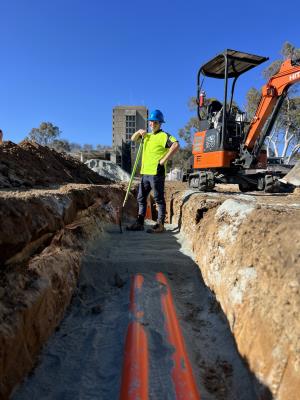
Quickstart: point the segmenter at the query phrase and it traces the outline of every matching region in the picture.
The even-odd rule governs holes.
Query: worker
[[[0,130],[0,144],[4,143],[3,142],[3,133],[1,129]]]
[[[138,216],[136,222],[126,228],[127,230],[134,231],[140,231],[144,230],[144,219],[146,214],[147,204],[147,198],[151,190],[153,190],[154,199],[157,206],[158,214],[157,223],[151,228],[146,231],[149,233],[160,233],[164,232],[164,227],[166,207],[164,192],[166,169],[166,162],[179,150],[179,144],[176,138],[167,133],[161,129],[161,125],[165,122],[162,111],[156,109],[150,113],[148,120],[151,133],[141,129],[137,131],[132,135],[131,140],[135,142],[143,138],[144,142],[142,155],[141,170],[142,179],[139,185],[137,200],[138,204]]]

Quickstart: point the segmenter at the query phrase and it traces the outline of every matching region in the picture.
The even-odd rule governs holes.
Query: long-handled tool
[[[120,230],[120,233],[122,233],[122,216],[123,210],[127,201],[129,193],[131,188],[132,182],[134,178],[136,171],[142,152],[144,140],[144,138],[142,138],[142,139],[139,146],[135,161],[131,175],[129,182],[124,200],[122,206],[119,207],[117,215],[118,222]]]

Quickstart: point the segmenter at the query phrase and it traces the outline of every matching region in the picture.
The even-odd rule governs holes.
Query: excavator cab
[[[199,136],[203,138],[203,153],[196,167],[201,168],[223,168],[230,167],[232,162],[236,157],[236,152],[239,151],[240,145],[245,135],[245,130],[248,125],[244,114],[234,105],[233,100],[234,92],[237,79],[244,73],[266,61],[269,58],[227,49],[206,63],[199,69],[197,77],[197,99],[200,99],[203,94],[202,88],[203,78],[207,77],[224,80],[224,94],[223,103],[213,100],[207,107],[206,119],[203,119],[201,112],[201,100],[198,101],[198,117],[200,121],[200,126],[206,128],[201,132],[199,132]],[[230,82],[231,84],[231,91],[230,95],[228,94]]]

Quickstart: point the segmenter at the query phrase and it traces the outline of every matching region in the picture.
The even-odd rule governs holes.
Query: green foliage
[[[187,146],[183,148],[179,148],[179,149],[172,158],[170,165],[172,168],[172,169],[176,167],[179,168],[187,168],[187,166],[192,155],[192,149],[191,145],[187,145]]]
[[[253,117],[255,113],[259,102],[261,97],[261,92],[255,88],[253,87],[247,92],[246,97],[246,101],[247,101],[246,105],[246,109],[248,120],[251,120]]]
[[[54,140],[53,140],[49,146],[58,152],[70,152],[71,150],[71,148],[70,144],[67,140],[63,139],[60,140],[56,139]]]
[[[278,72],[282,63],[282,61],[291,58],[291,59],[300,58],[300,48],[296,48],[295,46],[288,42],[285,42],[280,52],[281,56],[282,54],[282,58],[281,60],[277,60],[272,63],[263,71],[263,75],[266,80],[270,79],[270,77]]]
[[[198,117],[191,117],[187,124],[182,128],[180,129],[178,133],[180,138],[181,138],[185,141],[187,145],[191,145],[192,143],[193,137],[195,132],[199,131],[199,122]]]
[[[86,152],[94,150],[93,149],[93,145],[89,144],[84,144],[82,148],[84,152],[85,151]]]
[[[32,129],[29,134],[25,139],[28,139],[44,146],[47,146],[52,142],[60,135],[60,131],[58,127],[49,122],[42,122],[39,127],[40,128],[32,128]]]
[[[82,150],[82,146],[80,144],[73,142],[72,142],[68,145],[70,145],[70,151],[73,152],[77,152]]]
[[[193,139],[195,133],[199,131],[200,127],[200,122],[198,118],[198,116],[192,116],[187,123],[183,128],[179,129],[178,133],[179,137],[183,139],[189,147],[190,146],[191,146]],[[217,100],[214,98],[205,98],[204,102],[204,106],[202,107],[200,111],[200,115],[201,119],[205,119],[206,115],[207,106],[212,102],[210,101]],[[197,109],[197,104],[196,99],[195,97],[191,97],[188,101],[188,106],[191,111],[196,111]]]

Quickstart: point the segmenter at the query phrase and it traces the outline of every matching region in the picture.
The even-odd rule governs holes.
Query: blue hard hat
[[[155,109],[157,110],[152,111],[149,116],[148,121],[157,121],[161,123],[165,123],[163,113],[159,110]]]

